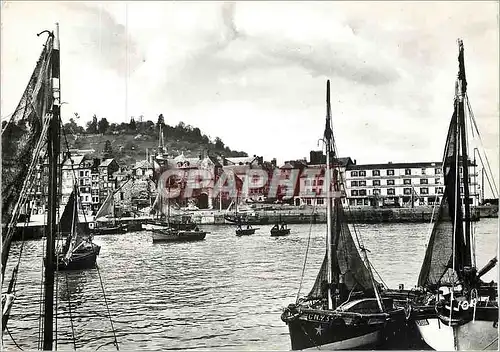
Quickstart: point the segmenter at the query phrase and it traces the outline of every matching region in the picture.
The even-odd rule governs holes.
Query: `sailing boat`
[[[158,242],[183,242],[204,240],[208,232],[200,230],[196,224],[192,227],[181,229],[183,228],[175,228],[170,225],[170,188],[176,184],[175,180],[172,177],[167,180],[168,186],[168,194],[164,194],[164,182],[158,181],[159,187],[157,200],[162,204],[165,195],[167,199],[167,214],[166,223],[156,225],[152,224],[151,230],[153,233],[152,235],[153,243]]]
[[[242,218],[238,213],[238,196],[236,196],[236,201],[234,202],[235,208],[234,222],[237,224],[236,232],[236,236],[241,237],[239,236],[251,235],[255,233],[255,231],[259,228],[253,228],[247,219],[244,223],[242,219]]]
[[[69,233],[63,245],[56,250],[57,266],[58,270],[81,270],[95,267],[97,257],[100,252],[100,246],[92,242],[92,238],[83,227],[79,226],[78,211],[78,187],[74,184],[74,188],[70,196],[69,200],[61,217],[60,230],[63,234],[67,228]]]
[[[469,199],[469,166],[465,112],[465,103],[470,108],[466,91],[467,85],[465,72],[463,43],[459,38],[458,42],[459,52],[458,56],[459,66],[454,103],[454,111],[449,127],[443,159],[443,172],[445,189],[432,230],[417,284],[422,293],[412,301],[410,319],[415,322],[422,337],[429,346],[437,350],[469,350],[498,349],[498,316],[497,283],[485,284],[480,278],[495,266],[497,261],[496,257],[480,270],[476,266],[476,258],[473,228],[471,224],[470,208]],[[473,115],[469,114],[474,125]],[[463,171],[461,178],[460,167]],[[462,186],[460,180],[463,176]]]
[[[114,192],[110,191],[107,197],[99,209],[95,216],[96,222],[96,226],[93,230],[92,233],[96,235],[112,234],[123,233],[127,232],[127,226],[124,224],[116,223],[115,214],[115,210],[114,195],[119,189]],[[110,214],[112,218],[112,222],[111,226],[104,226],[98,225],[100,216],[101,217],[105,216]]]
[[[284,311],[281,318],[289,327],[292,350],[312,348],[323,349],[349,349],[375,347],[380,345],[400,327],[405,324],[404,308],[395,308],[391,298],[381,298],[379,283],[374,280],[365,249],[360,245],[357,235],[358,244],[364,256],[364,262],[360,255],[347,224],[341,200],[341,184],[337,166],[331,122],[330,93],[330,82],[327,80],[327,92],[326,96],[327,112],[324,140],[326,147],[326,159],[325,184],[328,188],[326,194],[327,205],[326,254],[312,290],[306,297],[297,300],[295,304],[290,304]],[[334,206],[332,208],[332,185]]]
[[[285,236],[290,234],[290,229],[288,228],[286,223],[281,220],[281,216],[280,214],[279,220],[272,228],[270,232],[272,237]]]

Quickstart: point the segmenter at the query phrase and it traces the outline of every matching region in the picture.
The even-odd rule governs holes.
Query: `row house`
[[[432,205],[440,202],[444,191],[442,168],[442,162],[428,162],[394,163],[389,162],[385,164],[350,165],[347,169],[346,182],[346,188],[349,205],[356,206],[383,206],[412,207],[418,205]],[[479,193],[479,186],[476,181],[477,174],[473,173],[475,164],[469,163],[469,182],[470,194],[469,203],[477,206]],[[460,165],[461,190],[463,193],[463,170]]]
[[[325,184],[326,156],[320,151],[310,151],[310,161],[300,174],[297,188],[299,193],[294,198],[294,204],[298,206],[302,205],[322,207],[326,206],[326,193],[327,189]],[[342,200],[343,205],[348,205],[347,194],[345,187],[346,169],[356,163],[349,157],[342,157],[332,160],[330,176],[333,185],[334,169],[339,183]],[[308,173],[303,172],[307,167]],[[331,191],[335,190],[330,186]]]
[[[99,181],[98,179],[99,191],[99,198],[102,204],[108,195],[116,189],[116,184],[115,173],[120,170],[120,168],[116,160],[112,158],[108,158],[103,160],[98,167]]]
[[[99,159],[89,157],[85,155],[75,155],[67,159],[62,166],[62,203],[66,204],[73,189],[75,181],[79,191],[82,208],[85,212],[90,212],[96,209],[99,203],[99,199],[93,198],[93,193],[92,189],[96,187],[92,183],[93,179],[98,172]]]

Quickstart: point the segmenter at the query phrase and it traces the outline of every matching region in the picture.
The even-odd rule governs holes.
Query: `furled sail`
[[[11,218],[16,203],[20,197],[22,186],[28,174],[27,165],[30,165],[36,145],[42,136],[43,118],[50,107],[51,92],[50,87],[50,61],[52,49],[52,36],[47,41],[27,86],[17,107],[10,119],[2,124],[2,223],[7,224]]]
[[[333,249],[332,262],[333,283],[338,285],[340,276],[348,290],[363,291],[368,291],[372,290],[372,279],[369,271],[360,255],[346,221],[345,212],[339,199],[335,199],[334,204],[334,220],[332,230],[332,245]],[[326,254],[315,282],[308,296],[318,298],[324,296],[325,292],[322,286],[327,279],[327,269],[328,263]]]
[[[460,45],[459,62],[459,73],[457,83],[454,112],[449,126],[443,158],[444,193],[431,234],[418,280],[418,285],[430,287],[451,282],[462,276],[464,267],[471,265],[470,245],[467,240],[468,231],[464,231],[470,220],[468,215],[464,216],[462,209],[462,201],[460,183],[460,165],[464,170],[464,196],[468,198],[467,168],[468,164],[465,143],[465,123],[463,113],[463,98],[466,85],[463,58],[463,46]],[[462,155],[460,158],[460,147],[462,147]]]
[[[48,127],[51,117],[50,112],[52,96],[51,89],[51,62],[53,47],[53,37],[49,36],[26,88],[16,109],[8,121],[2,123],[2,236],[3,240],[2,249],[2,273],[4,273],[10,246],[19,214],[27,199],[27,193],[33,186],[33,182],[35,166],[42,158],[41,151],[46,140]]]

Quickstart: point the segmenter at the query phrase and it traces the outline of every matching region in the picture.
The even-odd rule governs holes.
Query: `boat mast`
[[[325,131],[324,135],[326,146],[326,161],[325,180],[327,191],[326,190],[327,210],[327,237],[326,241],[327,251],[327,279],[328,289],[327,293],[328,299],[328,309],[332,309],[333,305],[331,287],[333,277],[332,268],[332,241],[331,237],[332,231],[332,218],[331,220],[332,213],[331,190],[330,160],[331,156],[331,141],[332,137],[331,122],[330,89],[330,81],[327,79],[327,92],[326,97],[327,111]]]
[[[464,102],[466,94],[467,85],[465,72],[464,59],[464,51],[462,39],[458,39],[459,53],[458,59],[459,61],[458,86],[458,122],[460,134],[461,155],[461,159],[463,174],[463,200],[465,213],[464,218],[465,243],[466,247],[465,260],[464,266],[471,266],[471,237],[470,228],[471,226],[469,196],[469,181],[467,143],[465,120],[465,115]]]
[[[59,85],[60,69],[59,40],[59,25],[56,23],[56,31],[49,34],[53,37],[53,49],[51,55],[51,59],[52,95],[53,99],[52,106],[52,119],[50,120],[48,144],[49,174],[48,197],[48,230],[46,234],[45,283],[44,321],[43,350],[53,350],[53,311],[54,289],[54,261],[56,226],[56,215],[58,191],[58,172],[59,142],[60,133],[59,129],[60,121],[60,89]]]

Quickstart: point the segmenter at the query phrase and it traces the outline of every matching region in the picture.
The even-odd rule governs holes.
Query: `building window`
[[[366,186],[366,181],[359,181],[359,186]]]
[[[427,194],[429,193],[429,189],[425,187],[424,188],[420,188],[420,194]]]
[[[318,198],[317,201],[317,205],[323,205],[324,203],[324,199],[322,198]]]
[[[306,204],[309,205],[311,205],[311,199],[309,198],[306,199]]]
[[[358,190],[351,190],[351,196],[358,196]]]
[[[464,190],[464,188],[462,187],[460,187],[460,193],[463,194]]]
[[[380,176],[380,170],[373,170],[372,172],[372,176]]]
[[[404,179],[403,182],[404,185],[410,185],[411,183],[411,179]]]
[[[318,179],[318,185],[321,186],[322,186],[324,181],[322,180],[324,179],[320,179],[319,181]]]
[[[420,184],[428,184],[428,179],[420,179]]]
[[[359,195],[362,196],[366,196],[366,189],[361,189],[363,190],[359,190]]]
[[[309,186],[311,184],[311,180],[307,178],[304,180],[304,186]]]
[[[435,191],[437,195],[438,194],[443,194],[443,187],[436,187]]]
[[[391,179],[387,180],[387,185],[395,185],[395,180]]]
[[[435,184],[440,184],[441,183],[441,179],[439,178],[435,178]]]
[[[411,188],[404,188],[404,190],[403,190],[405,195],[411,195],[412,191],[411,193]]]
[[[405,175],[411,175],[411,169],[407,168],[406,170],[405,168]]]
[[[395,195],[395,189],[393,188],[388,188],[387,191],[387,195]]]
[[[380,195],[380,189],[373,189],[373,195]]]
[[[358,181],[351,181],[351,187],[357,187],[358,185]]]
[[[352,171],[351,174],[352,177],[357,177],[358,175],[358,171]]]
[[[437,174],[441,174],[442,171],[441,168],[435,168],[435,172],[436,176]]]
[[[373,180],[373,186],[380,186],[380,180]]]
[[[366,176],[366,171],[359,171],[359,176]]]
[[[354,199],[350,199],[349,201],[349,205],[354,206],[355,204],[355,200]]]
[[[120,200],[124,200],[124,192],[120,192]]]
[[[87,169],[85,172],[85,176],[89,176],[89,172]]]
[[[84,172],[82,171],[79,172],[81,178],[82,177],[84,176]]]
[[[363,199],[357,199],[356,201],[356,205],[363,205]]]
[[[426,168],[422,168],[421,171],[421,173],[422,175],[426,175]]]
[[[394,171],[392,168],[391,170],[387,170],[387,175],[389,176],[393,176],[394,175]]]

